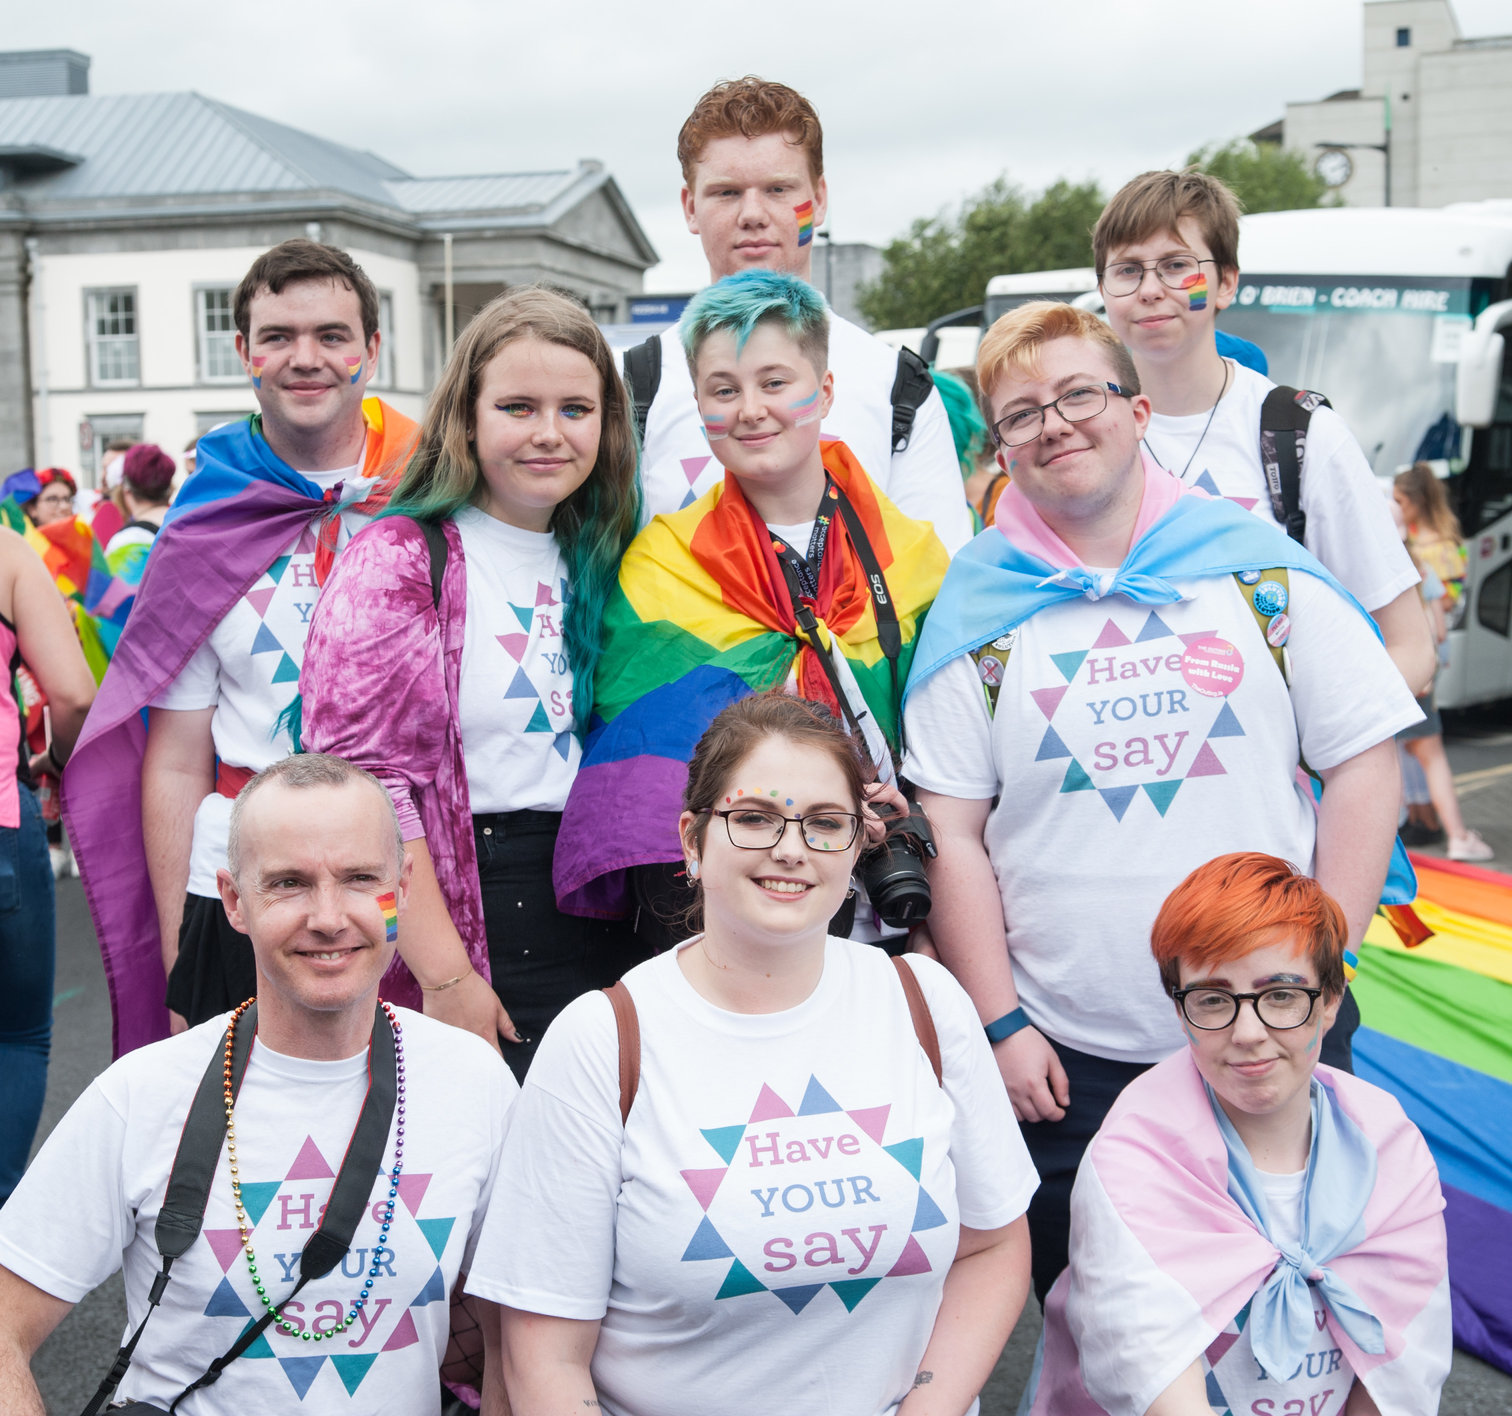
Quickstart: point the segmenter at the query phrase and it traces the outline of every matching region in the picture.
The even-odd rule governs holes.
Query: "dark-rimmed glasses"
[[[992,434],[999,445],[1009,447],[1021,446],[1037,439],[1043,433],[1046,411],[1053,407],[1067,423],[1077,423],[1089,420],[1106,409],[1109,393],[1122,397],[1131,397],[1119,385],[1112,383],[1095,383],[1074,388],[1047,404],[1022,408],[1010,413],[993,425]]]
[[[855,841],[861,819],[855,814],[843,812],[819,812],[791,817],[772,811],[751,807],[741,807],[725,810],[710,810],[712,815],[723,818],[731,844],[740,849],[756,850],[771,849],[778,844],[790,823],[798,822],[803,840],[812,849],[819,851],[845,850]]]
[[[1292,985],[1282,985],[1251,993],[1236,993],[1212,987],[1198,986],[1175,991],[1173,995],[1188,1022],[1200,1030],[1215,1031],[1225,1029],[1235,1021],[1242,1003],[1249,1001],[1263,1025],[1274,1030],[1290,1030],[1301,1026],[1309,1020],[1316,1001],[1324,993],[1321,988]]]
[[[1133,294],[1141,287],[1146,270],[1154,270],[1161,283],[1172,289],[1182,290],[1193,277],[1199,275],[1201,264],[1218,263],[1212,258],[1198,258],[1182,255],[1168,257],[1149,263],[1122,261],[1114,263],[1104,269],[1100,279],[1105,293],[1120,296]]]

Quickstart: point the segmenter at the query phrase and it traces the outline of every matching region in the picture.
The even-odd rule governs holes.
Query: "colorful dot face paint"
[[[703,422],[706,439],[711,443],[725,438],[728,434],[726,419],[722,417],[712,416],[703,416]]]
[[[386,941],[391,943],[397,941],[398,925],[398,916],[395,891],[381,894],[377,897],[377,902],[384,915],[386,935]]]
[[[249,361],[253,386],[260,389],[262,380],[262,371],[266,361],[266,356],[253,356]]]
[[[1205,274],[1200,270],[1183,281],[1182,288],[1188,293],[1190,311],[1200,311],[1206,308],[1208,296],[1208,286]]]
[[[801,426],[816,421],[820,416],[819,404],[820,392],[817,387],[809,397],[789,404],[789,410],[795,415],[794,420],[795,426]]]
[[[365,361],[362,357],[353,358],[349,357],[345,361],[349,371],[351,384],[357,383],[362,371]]]
[[[809,200],[793,208],[798,221],[798,247],[804,247],[811,243],[813,236],[813,201]]]

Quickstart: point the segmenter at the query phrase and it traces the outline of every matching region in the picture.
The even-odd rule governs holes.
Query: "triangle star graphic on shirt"
[[[243,1242],[237,1229],[204,1229],[202,1233],[220,1264],[224,1272],[228,1272],[231,1264],[243,1250]]]
[[[555,731],[546,712],[544,704],[538,701],[535,710],[525,728],[525,733],[538,733]]]
[[[280,1188],[283,1182],[277,1180],[261,1182],[243,1182],[241,1186],[243,1205],[254,1227],[258,1224]]]
[[[260,623],[258,631],[250,651],[252,655],[270,652],[282,652],[283,647],[266,623]]]
[[[349,1396],[354,1395],[368,1372],[376,1361],[378,1354],[357,1354],[332,1355],[330,1359],[334,1368],[340,1377]]]
[[[891,1105],[847,1109],[817,1077],[810,1074],[797,1109],[769,1083],[761,1083],[747,1123],[701,1130],[702,1138],[728,1163],[724,1167],[680,1171],[702,1212],[681,1254],[682,1263],[722,1263],[715,1300],[729,1300],[770,1293],[796,1316],[828,1286],[851,1312],[884,1276],[898,1279],[934,1271],[931,1260],[915,1234],[944,1227],[950,1221],[919,1182],[924,1164],[923,1136],[882,1144]],[[889,1239],[886,1224],[832,1233],[818,1221],[795,1219],[811,1208],[835,1209],[848,1203],[846,1185],[862,1187],[857,1196],[874,1199],[869,1173],[846,1180],[832,1170],[841,1155],[847,1168],[865,1164],[868,1144],[887,1154],[916,1184],[911,1231]],[[800,1226],[795,1236],[779,1240],[760,1230],[761,1251],[740,1252],[732,1243],[749,1246],[759,1242],[737,1218],[753,1195],[771,1217],[789,1213]],[[832,1265],[839,1276],[824,1283],[813,1283],[814,1269]],[[808,1280],[785,1287],[775,1275],[794,1270]],[[742,1183],[724,1190],[721,1183],[733,1167],[742,1170]],[[875,1262],[878,1277],[856,1277]],[[786,1166],[766,1181],[766,1165]],[[767,1189],[742,1189],[758,1177]],[[847,1121],[859,1129],[867,1140],[845,1129]],[[840,1253],[842,1242],[860,1252]],[[891,1193],[898,1181],[882,1179]],[[858,1237],[870,1232],[870,1247]]]
[[[535,606],[523,607],[510,603],[509,607],[519,622],[522,628],[528,633],[532,625],[535,610]]]
[[[235,1291],[228,1276],[224,1277],[213,1292],[204,1310],[204,1316],[222,1316],[248,1318],[252,1315]]]
[[[406,1173],[401,1175],[397,1185],[400,1200],[411,1215],[418,1220],[418,1210],[433,1176],[429,1173],[424,1174]],[[443,1221],[449,1225],[452,1221]]]
[[[680,459],[682,469],[690,488],[694,485],[704,469],[712,459],[709,455]]]
[[[517,672],[504,696],[506,700],[523,698],[532,699],[538,699],[539,695],[525,670],[521,667]]]
[[[417,1224],[437,1260],[441,1259],[451,1232],[456,1222],[455,1217],[416,1219]]]
[[[315,554],[318,547],[317,539],[314,531],[311,526],[306,526],[297,543],[294,554],[298,555]]]
[[[560,601],[553,593],[552,588],[547,584],[538,582],[535,607],[550,607],[558,605]]]
[[[497,641],[517,663],[521,661],[529,643],[529,637],[525,634],[496,635]]]
[[[244,598],[253,608],[259,619],[263,619],[266,615],[269,604],[277,592],[277,586],[271,586],[249,591],[245,594]]]
[[[679,510],[685,509],[695,503],[698,499],[697,494],[690,490],[684,497],[679,506]]]
[[[307,1357],[279,1358],[278,1362],[302,1402],[326,1359],[324,1355]]]
[[[335,1174],[315,1144],[312,1137],[308,1135],[285,1177],[289,1181],[298,1180],[333,1179]]]
[[[449,1297],[443,1272],[438,1265],[422,1290],[408,1307],[412,1308],[423,1307],[439,1301],[447,1301]]]
[[[1223,495],[1208,470],[1205,469],[1193,484],[1197,488],[1207,492],[1210,496],[1221,499]]]
[[[273,561],[266,572],[275,583],[279,583],[284,572],[292,559],[292,555],[283,555]]]
[[[257,1336],[242,1354],[240,1360],[271,1359],[276,1355],[268,1341],[266,1330]],[[237,1337],[238,1342],[254,1326],[257,1320],[250,1318]]]
[[[282,656],[278,665],[274,672],[271,682],[275,684],[287,682],[298,682],[300,670],[286,651]]]
[[[380,1350],[385,1353],[400,1350],[418,1343],[420,1339],[410,1310],[406,1308],[392,1334]]]
[[[566,762],[569,758],[573,735],[569,730],[557,733],[552,746],[562,760]]]

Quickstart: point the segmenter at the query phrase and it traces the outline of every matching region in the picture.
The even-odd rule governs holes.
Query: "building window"
[[[136,290],[132,288],[87,291],[87,338],[91,381],[95,386],[136,384],[140,382],[138,335],[136,313]]]
[[[199,372],[201,381],[216,382],[244,379],[245,373],[235,347],[236,331],[233,318],[233,289],[228,287],[198,289],[196,294]]]
[[[1396,47],[1403,48],[1410,47],[1411,41],[1411,31],[1409,27],[1400,27],[1396,29]]]
[[[375,387],[390,389],[395,386],[395,352],[394,347],[392,297],[389,293],[380,292],[379,330],[380,342],[377,368],[370,382]]]
[[[85,471],[92,486],[98,486],[98,477],[107,444],[116,439],[125,439],[135,443],[143,440],[144,418],[142,414],[105,414],[88,416],[80,423],[80,449]]]

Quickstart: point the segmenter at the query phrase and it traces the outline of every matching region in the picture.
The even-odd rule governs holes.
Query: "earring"
[[[687,874],[690,879],[698,880],[699,874],[699,862],[696,858],[688,862],[687,867]]]

